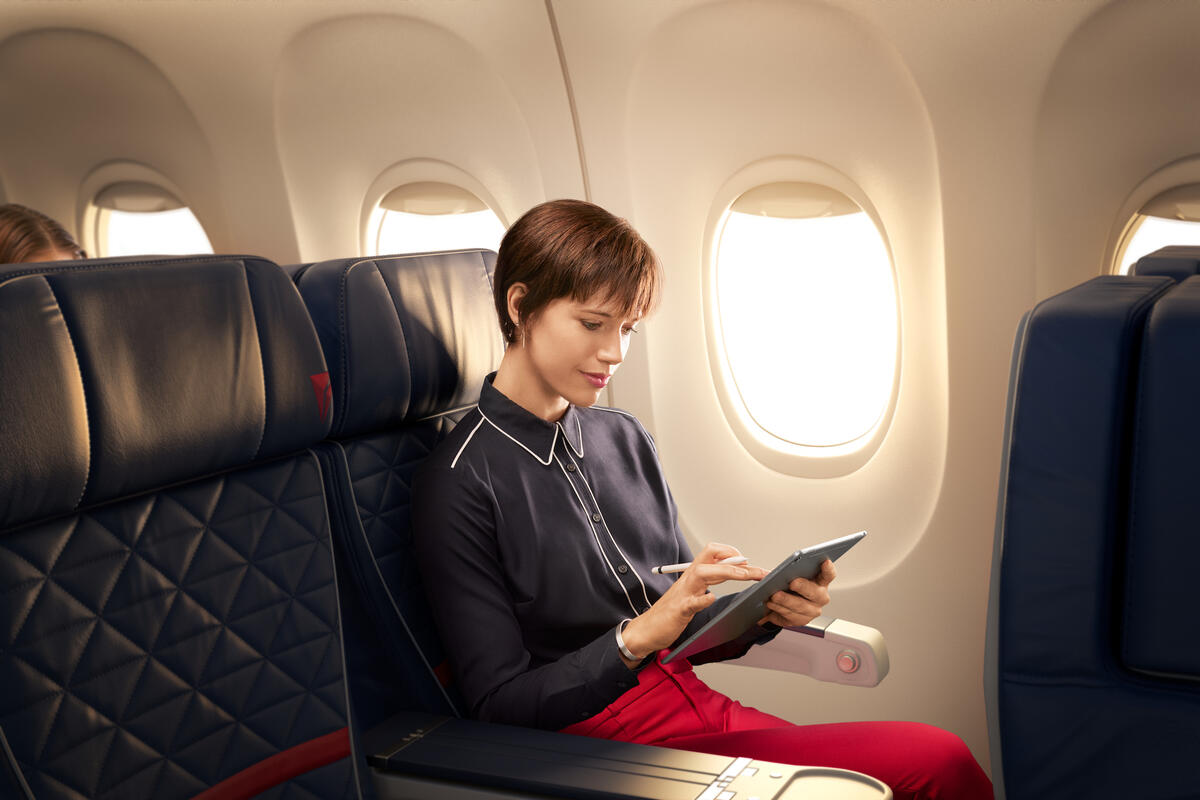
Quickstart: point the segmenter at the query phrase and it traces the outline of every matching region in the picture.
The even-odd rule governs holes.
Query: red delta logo
[[[332,401],[332,390],[328,371],[327,372],[311,375],[310,380],[317,400],[319,416],[321,422],[325,422],[331,409]]]

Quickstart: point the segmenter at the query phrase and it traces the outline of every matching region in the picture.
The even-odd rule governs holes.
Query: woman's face
[[[545,391],[563,397],[570,403],[581,406],[593,405],[617,368],[623,360],[638,319],[625,316],[620,309],[596,299],[576,301],[566,297],[549,302],[525,327],[525,346],[531,364]]]

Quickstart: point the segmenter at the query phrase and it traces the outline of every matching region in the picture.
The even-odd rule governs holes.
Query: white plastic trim
[[[777,157],[754,162],[744,167],[728,179],[715,196],[705,226],[703,262],[704,314],[709,365],[716,392],[728,423],[741,444],[754,458],[773,470],[801,477],[825,478],[846,475],[865,465],[878,450],[893,420],[901,379],[903,343],[903,309],[900,304],[899,280],[891,245],[879,213],[866,195],[850,178],[831,166],[814,160],[798,157]],[[874,223],[887,250],[892,267],[897,307],[897,348],[892,390],[886,408],[874,426],[865,434],[845,444],[824,447],[801,445],[786,442],[764,431],[752,420],[739,395],[726,356],[721,331],[716,288],[718,239],[730,206],[745,192],[765,184],[790,181],[816,183],[835,189],[855,201]]]

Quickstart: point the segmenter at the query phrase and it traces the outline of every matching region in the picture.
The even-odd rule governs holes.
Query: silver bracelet
[[[622,634],[624,628],[631,620],[629,617],[621,621],[617,627],[615,635],[618,648],[621,654],[627,659],[635,662],[640,661],[628,648],[625,643]]]

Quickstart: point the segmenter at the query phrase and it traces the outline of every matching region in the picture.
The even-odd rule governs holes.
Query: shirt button
[[[602,521],[601,520],[601,516],[598,512],[592,514],[591,519],[596,522]]]
[[[628,688],[629,684],[625,681],[617,681],[616,684],[617,688],[624,689]]]
[[[625,564],[621,564],[617,566],[617,571],[622,574],[626,574],[628,572],[628,568]]]
[[[576,468],[575,464],[571,463],[568,463],[565,468],[569,472],[573,472],[577,469]]]
[[[586,711],[581,713],[580,718],[582,719],[586,719],[590,717],[591,716],[593,716]]]

